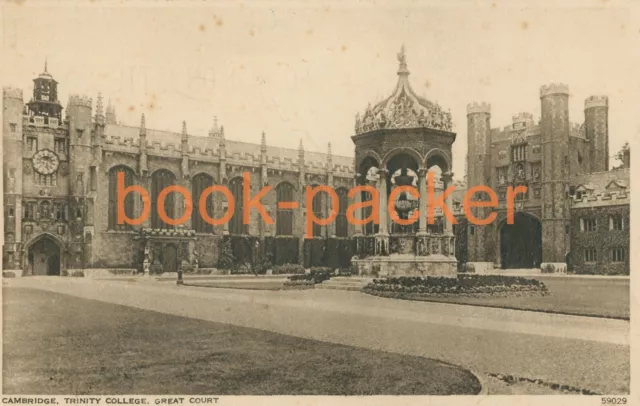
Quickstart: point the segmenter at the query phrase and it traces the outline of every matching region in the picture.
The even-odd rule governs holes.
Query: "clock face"
[[[46,149],[38,151],[32,158],[34,168],[37,172],[43,175],[49,175],[54,173],[58,169],[59,163],[59,158],[53,151]]]

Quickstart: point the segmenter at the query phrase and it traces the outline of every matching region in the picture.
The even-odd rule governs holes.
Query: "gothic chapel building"
[[[321,264],[325,262],[326,241],[330,238],[336,247],[346,244],[351,231],[346,219],[347,193],[353,182],[353,158],[332,155],[330,144],[326,153],[305,151],[301,141],[298,150],[267,146],[265,133],[258,144],[226,140],[224,127],[215,123],[206,137],[189,134],[186,123],[182,122],[182,131],[175,133],[146,128],[144,114],[138,127],[117,123],[115,110],[98,96],[94,110],[90,97],[70,95],[64,114],[57,93],[58,83],[46,69],[34,80],[33,97],[25,103],[21,89],[3,88],[4,206],[4,232],[3,267],[27,275],[65,275],[80,270],[87,272],[141,271],[145,259],[149,260],[153,272],[175,272],[184,260],[201,268],[216,268],[222,238],[232,238],[236,258],[249,258],[257,245],[269,252],[272,261],[279,264],[290,263]],[[308,185],[332,185],[337,192],[340,202],[335,223],[314,227],[312,241],[304,242],[304,188]],[[140,185],[150,193],[152,208],[147,220],[140,227],[116,223],[116,181],[118,173],[124,173],[125,185]],[[226,225],[213,226],[201,219],[199,197],[204,189],[216,184],[225,185],[232,193],[236,203],[233,217]],[[192,192],[194,213],[183,225],[167,225],[158,215],[157,198],[161,190],[170,185],[179,185]],[[244,224],[242,217],[242,175],[245,171],[251,174],[251,197],[268,184],[274,189],[261,201],[275,222],[271,225],[258,221],[259,214],[253,209],[250,224]],[[165,210],[168,216],[175,219],[184,215],[184,202],[180,194],[170,193],[165,201]],[[214,218],[221,218],[227,210],[220,193],[214,193],[205,202],[207,213]],[[132,193],[125,200],[125,214],[136,219],[143,209],[140,195]],[[320,218],[328,216],[328,198],[321,192],[313,202],[312,210]],[[297,201],[301,210],[278,209],[278,201]],[[344,250],[335,260],[348,263],[351,255]]]

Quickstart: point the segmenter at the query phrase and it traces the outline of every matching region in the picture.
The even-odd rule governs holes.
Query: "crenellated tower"
[[[584,104],[585,124],[585,135],[590,143],[589,149],[590,166],[591,172],[598,172],[607,171],[609,168],[608,128],[608,97],[604,96],[591,96],[586,99]]]
[[[541,118],[540,125],[541,129],[542,177],[541,183],[542,217],[542,268],[547,264],[551,264],[557,268],[566,268],[565,256],[569,251],[569,229],[570,219],[568,193],[569,187],[569,161],[568,157],[570,128],[568,103],[569,97],[569,90],[567,84],[551,84],[540,88],[541,110]]]
[[[20,269],[20,256],[22,241],[22,203],[23,181],[23,113],[24,107],[22,90],[9,87],[4,87],[3,93],[3,176],[4,234],[3,269]]]
[[[74,238],[69,247],[71,254],[68,269],[81,269],[92,266],[87,261],[91,251],[91,238],[86,235],[84,226],[92,224],[92,220],[86,217],[91,214],[92,203],[88,201],[89,196],[90,172],[93,158],[92,133],[93,129],[92,116],[92,99],[86,96],[70,95],[67,107],[67,116],[69,136],[69,180],[70,212]]]
[[[489,103],[472,103],[467,106],[467,187],[471,188],[475,186],[491,186],[491,134],[490,119],[491,115]],[[475,263],[476,270],[480,271],[479,267],[493,267],[490,236],[491,231],[489,226],[478,226],[470,225],[467,230],[468,256],[468,261]],[[488,216],[489,212],[487,208],[474,208],[473,212],[476,217],[484,219]],[[478,200],[483,197],[476,194],[474,199]]]

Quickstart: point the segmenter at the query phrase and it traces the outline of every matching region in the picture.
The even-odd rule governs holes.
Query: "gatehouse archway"
[[[534,216],[529,214],[520,212],[515,214],[513,224],[508,224],[506,220],[502,222],[500,229],[500,247],[501,265],[502,269],[510,269],[539,268],[542,261],[542,229],[540,220]]]
[[[27,253],[27,269],[25,275],[60,275],[61,267],[61,251],[59,245],[51,238],[47,236],[43,236],[29,246]]]

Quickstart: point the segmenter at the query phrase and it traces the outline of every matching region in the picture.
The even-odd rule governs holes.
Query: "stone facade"
[[[629,227],[609,233],[607,219],[611,211],[628,219],[629,203],[629,170],[609,170],[608,125],[608,98],[604,96],[591,96],[584,101],[584,123],[572,124],[569,117],[569,87],[563,84],[551,84],[540,88],[541,116],[537,123],[530,113],[519,113],[513,116],[512,124],[502,128],[490,128],[491,111],[488,103],[472,103],[468,105],[468,130],[467,181],[468,187],[487,185],[495,191],[498,197],[498,220],[486,226],[469,225],[466,229],[468,242],[466,260],[483,269],[492,263],[493,267],[511,268],[513,264],[503,263],[504,253],[500,250],[509,249],[509,243],[502,237],[506,214],[506,192],[508,187],[527,186],[527,193],[515,199],[514,209],[541,224],[541,263],[532,262],[529,267],[540,267],[564,272],[568,266],[576,272],[597,273],[629,273],[628,248],[624,260],[613,263],[611,253],[597,255],[597,261],[584,261],[586,248],[590,247],[596,234],[611,239],[612,247],[629,247]],[[586,234],[579,232],[579,219],[585,216],[599,217],[598,224],[607,223]],[[480,209],[482,214],[486,217],[490,209]],[[611,180],[606,184],[602,184],[602,178]]]
[[[101,95],[94,101],[86,96],[72,95],[67,103],[65,118],[61,116],[62,106],[57,99],[57,83],[47,71],[37,77],[32,99],[25,104],[22,89],[3,88],[4,209],[3,269],[24,270],[23,274],[45,273],[64,274],[74,270],[109,269],[143,271],[152,269],[157,261],[166,264],[164,271],[174,271],[186,261],[190,267],[213,268],[217,266],[220,242],[227,235],[244,235],[257,240],[262,247],[266,238],[296,240],[299,247],[294,260],[304,263],[305,242],[304,189],[312,185],[328,185],[338,190],[348,190],[353,184],[354,158],[332,155],[329,145],[326,153],[305,151],[301,142],[297,150],[268,146],[266,134],[258,135],[255,144],[226,139],[224,128],[215,121],[209,133],[202,135],[190,134],[184,122],[180,133],[149,129],[143,115],[140,126],[129,126],[117,122],[115,109],[109,104],[105,112]],[[256,210],[252,210],[249,225],[231,230],[229,224],[197,229],[195,217],[188,218],[184,225],[168,226],[154,219],[152,213],[141,225],[129,226],[115,225],[113,191],[119,170],[129,176],[129,184],[141,186],[151,194],[152,212],[158,209],[153,194],[154,182],[165,179],[194,193],[197,184],[232,186],[240,183],[244,172],[250,173],[251,196],[255,196],[265,185],[274,188],[261,200],[273,219],[284,218],[291,226],[277,234],[277,224],[270,225],[262,222]],[[338,231],[335,225],[320,227],[314,238],[324,240],[346,240],[353,232],[352,227],[344,222]],[[284,184],[291,187],[293,200],[299,204],[299,209],[279,217],[277,203],[279,187]],[[47,271],[39,271],[40,241],[46,241],[49,252],[45,257],[57,256],[58,264]],[[173,219],[181,217],[186,207],[182,195],[174,193],[166,215]],[[227,202],[215,193],[207,213],[219,219],[226,212]],[[130,207],[124,209],[128,216],[136,219],[142,212],[143,204],[141,195],[132,194]],[[320,194],[317,215],[326,218],[330,211],[330,200]],[[193,196],[194,205],[200,196]]]

